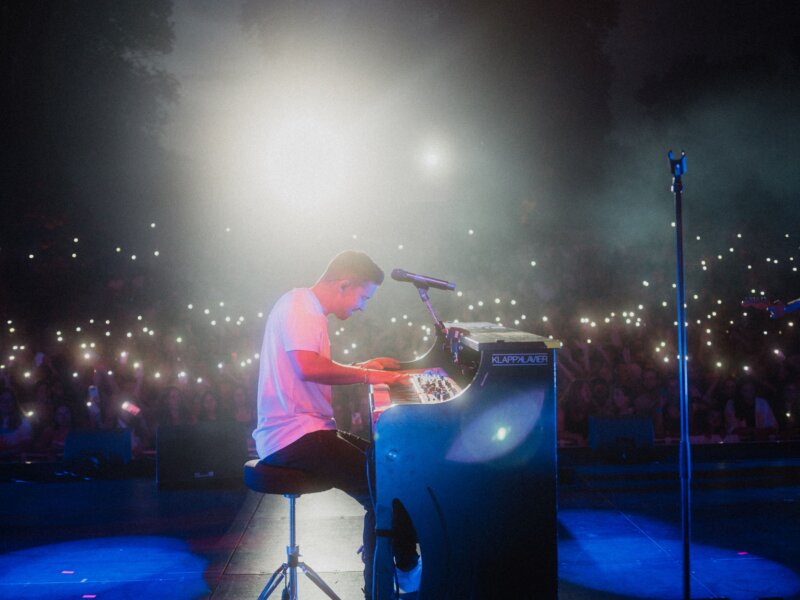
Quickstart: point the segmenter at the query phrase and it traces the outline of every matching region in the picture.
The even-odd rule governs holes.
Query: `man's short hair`
[[[346,250],[334,257],[328,265],[320,280],[323,281],[336,281],[346,279],[350,279],[362,281],[369,281],[379,286],[384,280],[384,273],[380,267],[365,253],[353,250]]]

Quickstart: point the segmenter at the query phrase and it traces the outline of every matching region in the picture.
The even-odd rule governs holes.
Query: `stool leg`
[[[281,582],[286,578],[286,585],[282,598],[290,600],[298,600],[298,589],[297,572],[298,566],[312,582],[332,600],[342,600],[309,565],[299,561],[300,554],[296,539],[296,501],[297,495],[287,494],[285,496],[289,501],[289,521],[290,535],[289,544],[286,548],[287,554],[287,562],[283,564],[275,571],[259,597],[259,600],[266,600],[278,587]]]
[[[340,598],[312,568],[304,563],[299,563],[299,567],[312,582],[330,598],[333,600],[341,600]]]
[[[285,495],[289,499],[290,507],[290,513],[289,517],[290,525],[290,536],[289,545],[287,548],[287,560],[289,569],[288,580],[289,600],[297,600],[297,568],[299,560],[299,549],[296,543],[296,534],[295,505],[297,496],[293,495]]]
[[[259,597],[259,600],[266,600],[278,587],[281,582],[285,578],[288,567],[287,563],[283,563],[273,574]]]

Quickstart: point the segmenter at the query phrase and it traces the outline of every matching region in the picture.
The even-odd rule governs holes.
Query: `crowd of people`
[[[192,378],[165,367],[157,376],[145,377],[142,367],[127,369],[119,363],[114,370],[105,364],[98,363],[77,372],[60,357],[43,356],[39,367],[30,376],[34,383],[20,385],[4,373],[0,387],[0,413],[2,420],[0,431],[0,457],[7,460],[54,460],[63,456],[67,437],[71,431],[88,430],[130,429],[134,455],[141,455],[155,450],[158,426],[222,422],[241,423],[243,435],[249,435],[255,426],[254,383],[246,372],[234,376],[222,373]],[[195,365],[194,373],[207,372],[201,366]],[[175,361],[185,364],[177,355]]]
[[[114,271],[92,290],[92,313],[104,319],[86,319],[78,303],[66,309],[72,314],[40,324],[7,318],[0,333],[0,459],[59,458],[70,430],[131,428],[135,453],[153,452],[159,425],[233,420],[250,432],[254,426],[258,357],[267,306],[252,308],[213,305],[213,310],[190,305],[154,271],[139,270],[127,276]],[[501,257],[465,251],[457,266],[443,272],[460,283],[456,292],[436,292],[431,298],[444,321],[491,321],[563,341],[558,354],[558,436],[561,445],[587,445],[592,417],[648,419],[658,442],[673,443],[679,436],[680,412],[674,300],[668,263],[611,249],[598,249],[522,242]],[[800,425],[800,341],[791,315],[775,321],[762,309],[741,307],[743,293],[759,293],[762,282],[797,276],[792,257],[783,260],[779,274],[776,259],[759,260],[757,247],[742,245],[728,262],[713,256],[688,266],[688,392],[692,441],[702,443],[797,438]],[[418,300],[393,288],[391,307],[370,311],[345,325],[332,320],[333,359],[347,363],[383,354],[409,360],[433,345],[431,318]],[[339,428],[363,435],[368,434],[369,412],[365,386],[337,388],[334,402]],[[13,317],[25,308],[6,294],[3,313]],[[497,257],[504,269],[486,269]]]

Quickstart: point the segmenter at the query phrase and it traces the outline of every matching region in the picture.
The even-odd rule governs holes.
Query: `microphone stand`
[[[675,159],[671,149],[668,156],[673,177],[673,184],[671,190],[675,194],[676,226],[676,244],[678,336],[680,404],[680,427],[681,431],[680,452],[681,501],[682,519],[683,559],[683,600],[691,600],[690,590],[691,502],[690,492],[691,468],[689,433],[689,420],[686,321],[682,229],[682,193],[683,189],[681,177],[686,171],[686,154],[682,151],[680,159]]]
[[[446,334],[446,330],[442,321],[438,317],[429,299],[428,292],[429,286],[414,283],[414,284],[418,291],[421,299],[429,311],[433,319],[437,332],[443,336]]]

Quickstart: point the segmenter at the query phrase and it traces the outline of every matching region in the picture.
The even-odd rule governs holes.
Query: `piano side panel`
[[[377,530],[391,530],[391,505],[395,498],[404,504],[417,530],[423,561],[423,574],[419,600],[506,598],[557,598],[555,351],[550,350],[548,364],[492,368],[482,364],[473,383],[456,399],[438,404],[393,406],[379,418],[375,433]],[[376,562],[377,599],[391,598],[392,575],[389,539],[379,538]]]

